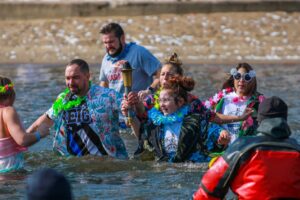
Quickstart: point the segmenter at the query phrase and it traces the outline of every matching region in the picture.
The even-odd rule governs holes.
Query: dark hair
[[[108,34],[113,32],[117,38],[121,38],[122,35],[124,35],[124,32],[122,28],[119,24],[115,23],[110,23],[108,24],[103,26],[100,31],[101,34]]]
[[[14,90],[13,87],[7,87],[6,92],[2,93],[0,91],[0,102],[5,100],[10,99],[11,99],[13,103],[15,99],[15,97],[16,95]],[[8,84],[12,84],[12,81],[8,78],[0,76],[0,86],[4,87],[10,85]]]
[[[164,65],[171,65],[173,69],[174,68],[176,72],[176,74],[177,74],[181,76],[183,76],[184,71],[183,73],[182,63],[180,59],[179,59],[177,54],[175,53],[173,53],[167,60],[166,58],[166,63],[165,61]]]
[[[84,73],[89,73],[89,66],[86,61],[85,61],[81,59],[73,59],[72,62],[71,60],[67,66],[73,65],[75,64],[79,66],[80,67],[80,71]]]
[[[256,77],[253,77],[253,78],[249,84],[249,91],[248,89],[247,94],[253,94],[257,92],[257,82]],[[230,76],[223,84],[222,89],[224,89],[230,87],[234,87],[234,79],[232,75],[230,75]],[[239,70],[241,68],[245,69],[247,73],[251,71],[252,70],[253,70],[252,66],[250,64],[246,63],[239,63],[236,68],[236,70]]]
[[[51,200],[55,199],[60,200],[72,200],[72,195],[71,186],[69,182],[64,175],[60,173],[53,169],[46,168],[34,173],[27,181],[27,199],[30,200]]]
[[[190,77],[182,76],[175,76],[166,81],[169,83],[162,89],[170,90],[172,91],[175,99],[175,103],[178,103],[179,98],[183,98],[186,103],[188,100],[188,92],[193,90],[195,85],[195,81]]]

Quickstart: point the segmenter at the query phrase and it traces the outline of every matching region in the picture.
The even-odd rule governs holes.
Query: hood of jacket
[[[269,136],[274,138],[281,139],[287,138],[291,135],[291,131],[289,126],[284,118],[267,118],[263,120],[262,120],[257,130],[258,132]]]

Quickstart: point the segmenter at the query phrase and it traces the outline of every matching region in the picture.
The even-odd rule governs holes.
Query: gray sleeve
[[[105,74],[105,70],[106,62],[104,59],[106,58],[103,58],[102,63],[100,69],[100,73],[99,78],[100,82],[103,81],[104,82],[108,82],[108,80]]]

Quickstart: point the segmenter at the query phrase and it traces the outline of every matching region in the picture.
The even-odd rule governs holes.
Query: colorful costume
[[[159,60],[152,55],[148,50],[141,46],[134,43],[129,43],[125,45],[124,49],[119,55],[115,57],[111,57],[110,55],[106,54],[103,59],[100,71],[100,75],[99,80],[109,83],[109,88],[113,89],[123,94],[124,92],[124,88],[121,70],[122,66],[117,66],[117,62],[121,60],[125,60],[129,62],[133,69],[132,75],[132,79],[134,80],[132,87],[132,91],[139,92],[137,91],[145,90],[153,81],[152,77],[157,70],[161,67]]]
[[[282,118],[269,118],[262,121],[258,129],[259,134],[254,137],[241,137],[235,141],[213,165],[203,176],[200,187],[197,192],[193,196],[195,200],[199,199],[223,199],[229,188],[242,200],[251,199],[300,199],[300,146],[295,139],[288,138],[291,133],[286,121]]]
[[[227,115],[239,116],[243,114],[246,108],[250,108],[254,110],[253,114],[243,121],[239,122],[230,123],[222,125],[224,129],[230,132],[231,136],[233,140],[239,136],[252,135],[256,135],[256,130],[258,126],[257,119],[257,112],[259,104],[265,99],[263,95],[257,92],[249,97],[245,97],[241,98],[235,93],[233,88],[227,88],[219,92],[203,104],[209,109],[213,109],[217,112]]]
[[[14,141],[12,137],[7,137],[9,138],[1,138],[0,141],[0,173],[3,173],[12,171],[17,170],[22,168],[24,163],[23,154],[22,152],[27,150],[27,148],[19,145]]]
[[[172,114],[165,116],[158,110],[154,106],[148,113],[149,120],[142,128],[143,135],[141,135],[139,148],[135,155],[139,154],[146,150],[154,152],[159,161],[179,162],[189,161],[196,162],[205,162],[210,160],[209,153],[214,148],[219,135],[219,131],[214,131],[207,135],[206,129],[208,121],[202,117],[199,113],[189,113],[190,107],[188,106],[184,106]]]
[[[124,159],[128,157],[124,143],[119,134],[119,124],[118,126],[120,106],[122,98],[120,94],[111,89],[105,88],[92,84],[85,98],[81,98],[79,102],[77,96],[73,94],[64,92],[59,95],[58,100],[62,100],[66,104],[70,101],[76,102],[65,107],[68,109],[56,111],[63,106],[57,106],[55,102],[52,107],[47,112],[48,117],[54,121],[56,132],[54,142],[54,149],[63,155],[72,155],[81,156],[90,154],[91,155],[107,155],[118,158]]]

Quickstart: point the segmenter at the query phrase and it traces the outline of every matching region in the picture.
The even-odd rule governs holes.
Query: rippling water
[[[97,157],[69,158],[61,157],[52,153],[52,135],[30,148],[26,155],[26,166],[24,171],[0,176],[0,199],[25,199],[25,185],[26,177],[41,167],[52,167],[65,174],[71,182],[75,199],[83,200],[88,199],[190,199],[193,192],[197,189],[202,175],[206,168],[206,164],[175,164],[133,161],[121,161],[106,157],[101,158]],[[41,65],[21,64],[19,65],[0,65],[0,74],[11,78],[14,82],[17,95],[15,106],[20,115],[25,127],[29,126],[33,121],[50,107],[57,94],[64,89],[64,65]],[[260,64],[254,66],[258,76],[258,90],[268,96],[277,95],[286,101],[289,107],[289,122],[294,135],[300,143],[300,118],[298,114],[300,110],[299,90],[300,80],[300,65],[272,65]],[[186,65],[185,70],[186,74],[193,76],[198,83],[194,93],[204,100],[215,93],[221,86],[228,72],[232,66],[226,65]],[[134,152],[136,145],[135,138],[129,133],[122,133],[130,155]],[[95,65],[91,65],[93,82],[98,82],[99,68]]]

